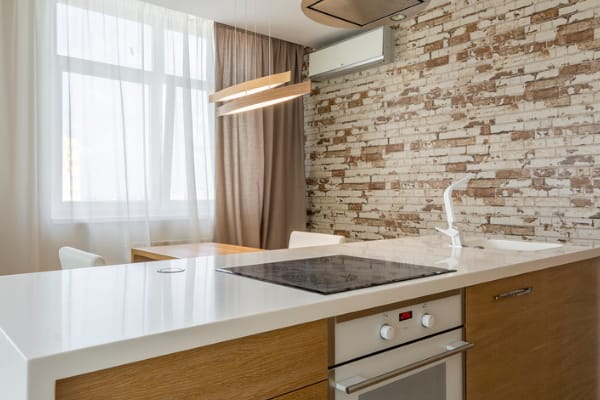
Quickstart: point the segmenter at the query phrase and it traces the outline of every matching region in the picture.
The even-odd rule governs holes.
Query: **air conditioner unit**
[[[312,80],[316,81],[320,81],[341,75],[385,64],[394,60],[394,36],[391,27],[380,27],[309,54],[309,75]]]

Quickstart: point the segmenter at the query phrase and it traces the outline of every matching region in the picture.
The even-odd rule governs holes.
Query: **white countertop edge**
[[[435,277],[384,285],[334,295],[324,296],[322,301],[238,318],[223,320],[212,323],[100,345],[42,357],[29,359],[29,374],[35,380],[44,378],[44,371],[53,370],[52,381],[59,379],[183,351],[273,330],[393,303],[509,277],[593,258],[600,257],[600,248],[596,248],[486,270],[466,273],[456,272]]]

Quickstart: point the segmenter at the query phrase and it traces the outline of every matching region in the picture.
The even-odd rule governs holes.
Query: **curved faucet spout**
[[[462,243],[460,233],[454,225],[455,221],[454,209],[452,199],[452,193],[454,189],[461,187],[465,187],[469,180],[473,178],[474,174],[467,174],[466,176],[449,185],[444,191],[443,196],[446,215],[448,224],[448,228],[444,229],[436,227],[436,230],[450,237],[452,242],[452,247],[457,248],[462,248]]]

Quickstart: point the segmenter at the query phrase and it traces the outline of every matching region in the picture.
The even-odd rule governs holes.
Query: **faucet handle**
[[[436,230],[448,236],[452,237],[458,234],[459,232],[459,231],[452,227],[445,229],[439,227],[435,227]]]
[[[461,248],[462,246],[462,242],[460,236],[460,232],[456,229],[451,226],[446,229],[435,227],[436,230],[450,237],[451,239],[451,247],[456,248]]]

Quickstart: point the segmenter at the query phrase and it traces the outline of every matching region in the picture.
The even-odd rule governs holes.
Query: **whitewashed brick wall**
[[[433,0],[428,12],[395,26],[395,63],[312,85],[314,91],[305,101],[305,116],[308,225],[310,230],[339,233],[356,239],[374,239],[433,233],[435,226],[445,226],[441,195],[447,184],[469,172],[477,174],[466,190],[455,191],[459,226],[465,231],[500,236],[515,236],[545,240],[600,245],[600,0]]]

